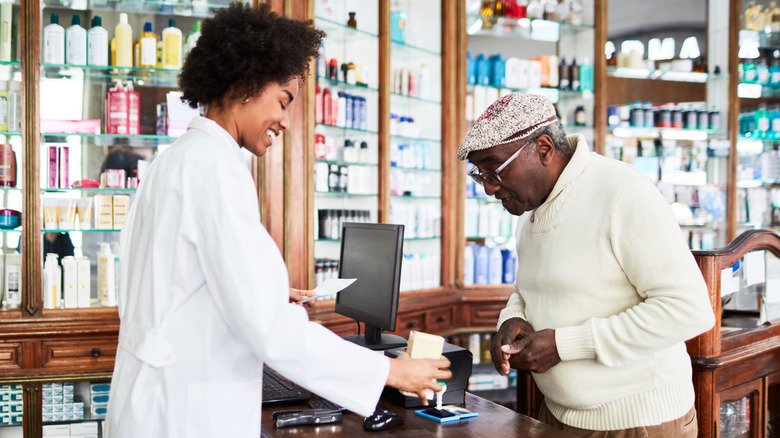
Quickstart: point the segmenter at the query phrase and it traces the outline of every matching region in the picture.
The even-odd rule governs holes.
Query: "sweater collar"
[[[593,158],[584,136],[578,134],[565,137],[568,143],[575,148],[575,152],[559,177],[551,192],[543,204],[537,210],[543,208],[550,203],[584,171]]]

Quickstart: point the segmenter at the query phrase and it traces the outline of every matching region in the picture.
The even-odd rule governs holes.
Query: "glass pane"
[[[767,410],[766,414],[767,430],[767,437],[771,438],[780,437],[780,383],[776,383],[769,386],[767,394]]]
[[[722,323],[726,331],[735,331],[742,328],[750,328],[780,320],[780,259],[768,251],[754,251],[747,254],[732,267],[724,269],[721,273],[721,297],[723,305],[723,314]]]
[[[441,127],[441,6],[440,2],[415,2],[408,0],[393,0],[391,4],[391,42],[390,165],[390,207],[389,222],[405,225],[404,259],[402,264],[401,291],[432,288],[440,286],[441,249],[441,162],[442,158]]]
[[[728,401],[721,403],[720,410],[720,432],[719,436],[722,438],[746,438],[751,436],[752,427],[751,422],[751,397],[746,397],[733,401]]]
[[[42,417],[44,432],[44,436],[105,436],[101,428],[107,412],[110,387],[110,383],[94,382],[54,382],[42,384]]]
[[[315,209],[313,215],[314,225],[315,285],[337,276],[341,228],[343,222],[378,222],[378,95],[379,49],[378,26],[379,2],[348,0],[343,1],[318,1],[315,5],[315,25],[327,33],[318,61],[315,107]]]
[[[41,114],[40,184],[43,223],[41,229],[43,244],[44,309],[116,306],[118,251],[119,236],[140,180],[151,161],[185,131],[192,116],[198,113],[181,103],[176,87],[182,60],[197,40],[201,18],[227,6],[227,1],[191,2],[146,2],[103,0],[46,0],[42,11]],[[172,36],[175,49],[163,48],[161,35]]]

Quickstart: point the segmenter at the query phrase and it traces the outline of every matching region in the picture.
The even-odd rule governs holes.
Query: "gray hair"
[[[565,157],[570,158],[573,156],[575,149],[567,140],[565,131],[560,121],[558,120],[555,122],[542,128],[534,134],[529,141],[535,144],[542,135],[547,135],[552,139],[555,149]]]

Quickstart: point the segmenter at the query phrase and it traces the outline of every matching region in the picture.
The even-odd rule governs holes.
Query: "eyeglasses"
[[[488,171],[480,173],[475,165],[467,174],[478,184],[483,185],[487,183],[491,185],[500,185],[502,181],[499,175],[509,164],[517,158],[525,147],[532,142],[527,142],[494,171]]]

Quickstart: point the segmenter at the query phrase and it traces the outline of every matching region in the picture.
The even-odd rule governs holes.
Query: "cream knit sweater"
[[[533,376],[552,414],[566,425],[589,430],[614,430],[655,425],[682,417],[694,404],[691,364],[683,342],[714,326],[714,318],[705,283],[668,205],[651,181],[631,166],[590,152],[582,136],[569,136],[568,141],[577,148],[544,204],[521,217],[517,229],[518,270],[515,290],[500,316],[498,326],[511,317],[525,318],[536,330],[553,328],[561,362],[545,373]]]

